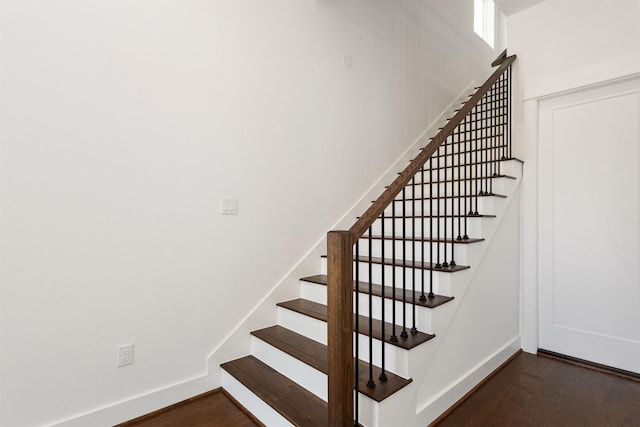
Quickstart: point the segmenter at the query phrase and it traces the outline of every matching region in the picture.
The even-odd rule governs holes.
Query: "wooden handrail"
[[[505,51],[491,64],[498,67],[487,80],[465,103],[419,154],[355,223],[348,231],[330,231],[327,237],[327,300],[328,320],[327,324],[328,344],[328,397],[329,425],[345,427],[354,425],[354,402],[353,387],[354,383],[353,350],[353,264],[354,256],[353,245],[369,228],[431,157],[462,121],[473,109],[515,59],[515,55],[507,56]]]
[[[365,232],[395,198],[438,148],[443,143],[498,79],[503,72],[512,64],[516,57],[514,54],[513,56],[507,57],[487,80],[471,97],[462,107],[447,123],[421,152],[381,195],[359,219],[354,224],[349,230],[354,241],[362,236]]]
[[[491,64],[492,67],[495,67],[501,64],[507,57],[507,50],[505,49]]]

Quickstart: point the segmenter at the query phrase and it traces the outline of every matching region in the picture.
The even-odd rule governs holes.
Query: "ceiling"
[[[495,0],[496,5],[501,9],[506,16],[510,16],[519,12],[540,3],[545,0]]]

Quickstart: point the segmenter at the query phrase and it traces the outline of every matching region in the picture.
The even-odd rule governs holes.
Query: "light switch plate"
[[[220,214],[223,215],[237,215],[237,206],[238,200],[235,198],[227,198],[223,197],[222,199],[221,197],[221,203]]]

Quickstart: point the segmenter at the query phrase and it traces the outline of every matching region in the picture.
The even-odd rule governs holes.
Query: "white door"
[[[640,78],[635,78],[590,88],[543,100],[539,104],[538,233],[539,347],[548,350],[640,374]]]

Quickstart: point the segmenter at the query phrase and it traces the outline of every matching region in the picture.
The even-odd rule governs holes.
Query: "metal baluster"
[[[456,127],[453,132],[451,136],[452,142],[451,163],[452,167],[451,180],[451,246],[451,260],[449,263],[450,267],[456,266],[455,257],[455,247],[454,243],[455,227],[455,218],[454,214],[455,210],[454,208],[455,204],[454,192],[455,186],[454,176],[455,166],[455,150],[456,144],[458,147],[458,160],[460,156],[459,139],[456,138],[456,133],[459,129],[459,127]],[[460,196],[458,193],[458,201],[460,200]],[[458,180],[460,178],[458,174]],[[445,234],[445,239],[447,238]]]
[[[501,137],[500,137],[502,148],[502,152],[501,159],[506,159],[507,141],[507,123],[508,119],[507,115],[508,111],[507,98],[507,82],[505,73],[503,73],[500,78],[501,82],[501,92],[500,96],[501,100],[501,112],[502,116],[501,125]],[[498,161],[498,173],[501,174],[502,161]]]
[[[456,128],[458,143],[458,172],[457,176],[458,180],[458,220],[458,234],[455,240],[462,240],[462,200],[464,197],[461,189],[462,187],[462,159],[463,143],[461,135],[463,125],[464,121]]]
[[[504,114],[503,119],[506,119],[508,111],[507,109],[508,107],[506,102],[508,89],[507,84],[506,75],[506,71],[501,75],[501,79],[503,79],[503,84],[504,86],[501,93],[503,114]],[[503,141],[503,148],[502,152],[501,159],[506,159],[508,155],[508,147],[507,140],[508,136],[507,134],[508,132],[506,126],[507,121],[505,120],[502,127]]]
[[[503,142],[504,146],[503,159],[506,159],[508,155],[508,124],[510,120],[509,113],[509,101],[508,97],[509,87],[508,77],[507,73],[503,73],[502,77],[504,87],[502,96],[503,98],[503,111],[504,113],[502,130],[503,134]]]
[[[384,287],[386,286],[385,275],[385,269],[384,264],[382,264],[381,271],[381,280],[382,290],[381,301],[382,305],[381,310],[382,323],[381,328],[381,333],[382,337],[381,342],[381,373],[379,377],[380,381],[386,381],[387,377],[385,369],[385,344],[386,340],[385,329],[385,296]],[[385,216],[384,211],[381,214],[381,257],[383,261],[385,258]],[[392,244],[394,243],[392,237]],[[370,233],[371,235],[371,228]]]
[[[375,383],[373,380],[373,306],[372,283],[372,229],[370,225],[369,229],[368,242],[368,266],[369,272],[368,279],[368,296],[369,314],[368,318],[369,338],[369,378],[367,383],[367,387],[371,388],[375,387]],[[384,268],[384,259],[381,265],[382,270]]]
[[[463,239],[467,240],[469,239],[467,231],[468,229],[468,203],[471,191],[470,186],[470,181],[468,178],[468,167],[470,167],[471,161],[471,154],[470,141],[471,137],[469,120],[470,118],[470,113],[464,117],[464,136],[465,140],[464,144],[465,148],[464,164],[463,168],[464,180],[464,211],[459,213],[464,215],[464,232]]]
[[[444,177],[443,181],[444,189],[444,197],[443,195],[444,209],[443,215],[444,219],[443,241],[438,243],[438,247],[443,246],[443,259],[442,268],[448,268],[449,264],[447,261],[447,247],[446,243],[447,233],[447,222],[448,220],[447,215],[447,206],[448,202],[447,195],[447,177],[448,179],[447,171],[448,155],[447,148],[450,137],[447,137],[444,146]]]
[[[425,221],[426,217],[424,200],[425,202],[425,193],[424,189],[426,184],[424,178],[424,166],[420,170],[421,176],[421,222],[421,261],[424,268],[425,261]],[[419,299],[420,301],[424,302],[426,301],[425,290],[425,270],[423,267],[421,270],[421,293]]]
[[[485,93],[485,95],[483,98],[485,102],[484,105],[485,110],[484,114],[484,118],[483,145],[483,163],[480,169],[484,168],[484,195],[489,194],[488,190],[489,180],[489,170],[488,168],[489,164],[488,157],[491,126],[490,111],[491,113],[490,102],[490,98],[489,93]]]
[[[411,182],[412,184],[412,237],[411,235],[412,257],[413,268],[412,295],[411,299],[412,305],[412,322],[411,333],[414,334],[417,332],[416,321],[416,300],[415,302],[416,278],[417,273],[416,268],[416,230],[415,226],[416,218],[415,206],[416,202],[416,196],[415,194],[416,190],[415,175],[414,175]],[[423,195],[420,197],[424,197]]]
[[[392,342],[397,342],[398,340],[396,333],[396,303],[395,305],[396,297],[396,271],[395,267],[396,253],[396,202],[395,200],[391,203],[392,209],[392,276],[392,302],[393,300],[392,309],[392,328],[390,340]],[[384,264],[382,268],[384,269]]]
[[[500,170],[501,166],[500,157],[500,152],[502,143],[503,125],[504,121],[503,100],[503,90],[501,81],[502,75],[500,81],[500,89],[497,95],[498,110],[496,124],[497,122],[497,126],[495,136],[495,143],[496,149],[494,154],[495,164],[495,176],[500,176],[501,174]]]
[[[437,252],[435,268],[441,269],[442,267],[440,260],[441,259],[440,254],[440,247],[439,243],[440,237],[440,184],[439,186],[440,180],[440,156],[437,156],[437,169],[438,173],[436,189],[437,194],[436,199],[436,208],[437,212],[436,221],[436,248]],[[439,154],[439,151],[435,152]]]
[[[502,159],[506,159],[507,141],[507,133],[508,113],[507,94],[508,90],[507,85],[506,75],[504,73],[501,77],[503,80],[503,89],[501,93],[502,103],[502,111],[501,136],[502,152],[500,158]]]
[[[499,162],[499,147],[501,115],[501,105],[500,96],[501,90],[499,84],[500,80],[499,80],[494,84],[496,88],[495,92],[494,105],[494,117],[495,127],[493,135],[493,148],[492,152],[493,166],[492,172],[494,177],[498,176]]]
[[[430,190],[429,203],[429,207],[430,211],[429,216],[430,229],[429,236],[430,260],[429,279],[430,281],[428,298],[434,298],[433,287],[433,224],[434,220],[433,205],[433,156],[429,160],[429,177],[430,181],[429,186]]]
[[[358,362],[359,354],[359,341],[358,337],[359,331],[359,299],[356,293],[355,304],[355,313],[354,328],[356,332],[356,338],[354,344],[354,351],[355,355],[354,366],[354,407],[355,421],[354,425],[359,426],[358,420],[359,404],[358,398],[359,388],[359,366]],[[357,284],[359,281],[359,261],[357,261],[355,263],[355,280]],[[359,238],[355,244],[355,256],[356,260],[359,260],[360,256],[359,247]]]
[[[503,120],[504,120],[502,128],[502,154],[501,158],[506,160],[507,154],[507,132],[506,123],[507,105],[505,101],[507,97],[507,90],[508,92],[507,83],[505,73],[503,73],[500,78],[502,85],[501,97],[502,99],[502,108]]]
[[[509,112],[507,117],[509,125],[508,128],[509,129],[508,136],[508,157],[511,158],[513,154],[512,151],[512,119],[511,121],[512,113],[512,96],[511,73],[511,66],[509,66],[507,70],[508,74],[507,80],[508,84],[508,100]]]
[[[474,149],[475,137],[477,133],[475,121],[477,114],[477,106],[472,109],[470,116],[470,138],[469,142],[470,146],[470,153],[469,166],[468,170],[469,174],[468,176],[470,185],[470,194],[469,203],[470,207],[468,215],[473,215],[474,196],[475,196],[477,189],[477,184],[474,178],[475,159],[477,154]]]
[[[476,177],[478,178],[477,182],[479,186],[479,192],[476,193],[476,204],[475,208],[474,213],[478,214],[479,196],[484,193],[482,189],[483,184],[482,179],[482,144],[483,136],[484,128],[483,130],[484,107],[481,99],[479,106],[479,120],[477,124],[478,129],[479,133],[478,138],[476,142],[476,148],[477,152],[478,160],[476,164]]]
[[[406,186],[402,190],[402,201],[403,199],[402,208],[402,276],[402,299],[403,303],[402,310],[403,322],[402,326],[401,337],[406,338],[408,337],[408,333],[406,327],[406,265],[407,261],[406,254],[406,237],[407,239],[406,230]]]
[[[475,191],[474,195],[475,203],[475,210],[471,213],[474,215],[478,215],[478,193],[479,189],[478,184],[479,179],[478,174],[478,150],[477,152],[478,144],[478,105],[476,105],[473,110],[474,112],[474,141],[472,141],[472,145],[476,148],[471,147],[474,153],[475,162],[474,163],[475,174],[474,178],[475,184]],[[473,199],[472,204],[473,206]]]
[[[495,89],[493,85],[489,90],[490,98],[490,109],[489,107],[490,126],[488,144],[488,176],[487,180],[488,186],[488,194],[493,194],[492,186],[494,173],[493,170],[493,146],[495,126],[495,113],[496,109],[495,102]]]
[[[497,155],[497,139],[499,123],[499,95],[497,84],[495,82],[492,88],[493,99],[492,112],[492,118],[493,126],[492,131],[491,146],[492,144],[491,157],[492,161],[491,165],[491,169],[492,177],[490,180],[490,194],[494,194],[493,191],[493,184],[497,175],[498,162]]]
[[[478,151],[479,157],[479,182],[480,188],[479,195],[484,195],[484,187],[485,183],[483,177],[483,160],[484,152],[483,147],[485,139],[486,123],[486,109],[484,108],[486,100],[486,93],[481,99],[479,104],[480,106],[480,116],[479,129],[480,133],[479,138],[477,142],[479,145]]]
[[[492,102],[490,89],[485,95],[486,99],[485,106],[486,109],[485,114],[485,133],[484,140],[485,138],[484,146],[485,144],[484,154],[485,160],[483,164],[484,174],[484,178],[485,186],[484,184],[485,194],[489,194],[489,146],[491,135],[491,111],[492,107],[491,103]]]

